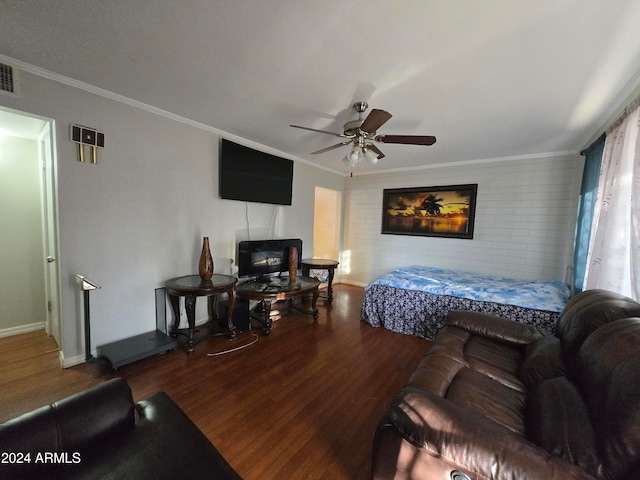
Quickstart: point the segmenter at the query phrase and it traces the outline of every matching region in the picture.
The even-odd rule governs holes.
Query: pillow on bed
[[[561,347],[559,339],[553,336],[545,336],[533,342],[527,346],[523,363],[520,368],[520,378],[527,387],[532,388],[537,384],[545,380],[557,377],[562,377],[566,374],[561,352]]]

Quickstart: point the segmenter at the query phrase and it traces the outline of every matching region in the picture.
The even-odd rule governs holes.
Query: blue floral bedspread
[[[444,326],[448,313],[453,310],[468,310],[491,314],[534,326],[545,335],[553,335],[559,314],[569,298],[569,288],[560,282],[530,282],[414,266],[394,271],[380,277],[368,285],[361,311],[362,320],[375,327],[383,327],[392,331],[416,336],[427,339],[433,339],[439,329]]]
[[[376,279],[367,286],[366,291],[375,284],[425,292],[440,295],[447,295],[474,300],[498,303],[555,312],[561,312],[568,300],[570,295],[569,288],[561,282],[555,281],[527,281],[505,278],[420,266],[412,266],[395,270]]]

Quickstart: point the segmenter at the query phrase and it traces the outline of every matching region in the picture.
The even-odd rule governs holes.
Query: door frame
[[[50,118],[0,105],[0,111],[26,119],[26,122],[17,121],[14,125],[10,119],[5,126],[9,135],[29,138],[35,141],[37,145],[36,160],[40,166],[40,199],[42,238],[43,243],[41,253],[44,266],[44,274],[42,280],[45,286],[45,302],[42,307],[46,313],[45,328],[47,334],[53,336],[61,353],[63,346],[63,333],[61,311],[61,282],[59,244],[58,175],[55,120]],[[49,254],[55,258],[55,262],[49,264],[46,259]],[[37,125],[27,119],[37,119]],[[52,311],[47,308],[50,302]]]
[[[342,204],[343,192],[333,189],[325,187],[315,186],[314,197],[314,240],[313,257],[329,258],[340,261],[340,257],[342,233]],[[330,230],[332,231],[332,235],[327,235],[321,232],[327,224],[323,224],[327,219],[331,219],[332,224]],[[340,268],[338,268],[338,279],[340,275]],[[332,252],[327,256],[328,251]]]

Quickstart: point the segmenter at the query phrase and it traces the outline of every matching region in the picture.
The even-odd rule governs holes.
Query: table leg
[[[195,306],[197,297],[193,295],[186,295],[185,298],[185,308],[187,316],[188,324],[188,334],[187,349],[187,353],[191,354],[195,349],[194,345],[195,327]]]
[[[328,297],[327,298],[329,303],[331,304],[333,299],[332,284],[332,282],[334,277],[335,269],[333,268],[329,268],[328,271],[328,282],[327,293]]]
[[[271,316],[270,318],[271,304],[271,300],[265,300],[263,301],[264,307],[265,323],[264,334],[266,335],[270,334],[272,323]]]
[[[175,338],[177,331],[179,327],[180,319],[180,298],[181,297],[169,294],[169,298],[174,317],[174,321],[170,327],[170,336]]]
[[[219,325],[219,319],[217,313],[217,301],[218,299],[216,294],[211,296],[207,297],[208,307],[209,318],[209,322],[214,326]]]
[[[316,305],[319,295],[319,291],[317,287],[313,290],[312,305],[311,304],[312,309],[312,314],[315,322],[317,320],[319,316],[319,312],[317,308],[316,309]]]
[[[227,325],[230,333],[229,335],[230,339],[234,339],[236,335],[236,328],[233,322],[233,314],[235,306],[236,300],[234,290],[235,289],[231,288],[228,293],[228,300],[227,321]]]

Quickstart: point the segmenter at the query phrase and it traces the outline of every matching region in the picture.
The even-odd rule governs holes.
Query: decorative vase
[[[296,247],[290,247],[289,250],[288,266],[289,268],[289,283],[294,283],[297,277],[298,263],[298,253]]]
[[[202,251],[199,262],[199,274],[202,280],[206,281],[211,279],[213,274],[214,266],[213,259],[210,250],[208,237],[203,237],[203,244]]]

